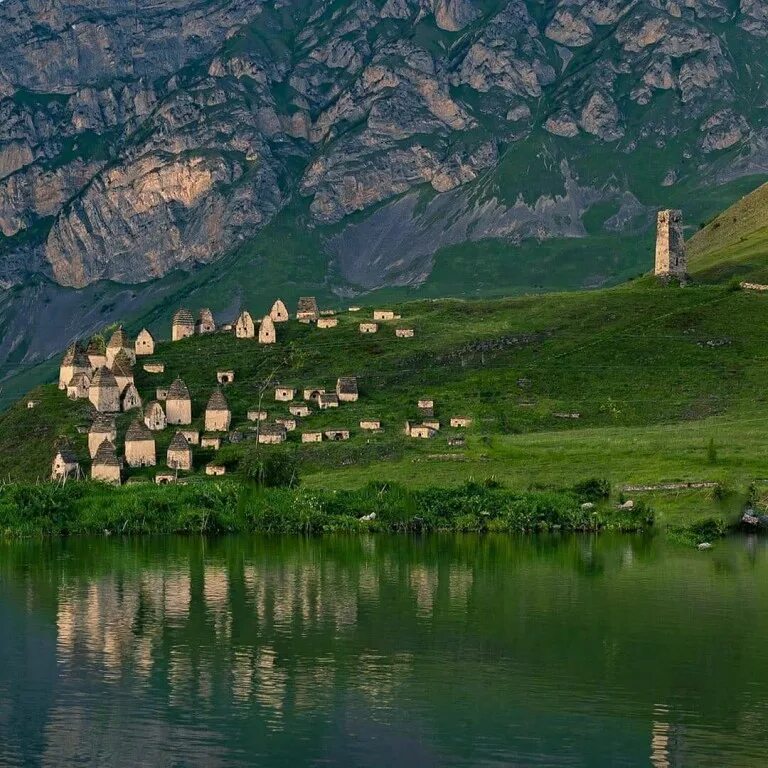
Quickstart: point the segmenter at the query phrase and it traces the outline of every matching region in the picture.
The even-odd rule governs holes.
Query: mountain
[[[768,49],[768,3],[758,0],[280,0],[152,0],[6,0],[0,4],[0,281],[1,359],[5,375],[50,357],[73,337],[118,319],[160,319],[179,291],[229,312],[281,290],[289,299],[309,289],[332,298],[379,290],[426,295],[495,294],[537,288],[597,287],[637,274],[649,266],[651,224],[657,207],[680,206],[694,227],[765,178],[768,155],[765,72]]]

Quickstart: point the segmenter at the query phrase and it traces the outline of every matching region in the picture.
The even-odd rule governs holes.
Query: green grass
[[[81,534],[202,533],[257,532],[275,534],[382,531],[387,532],[451,531],[456,532],[516,532],[553,530],[584,531],[604,530],[644,531],[653,525],[653,513],[643,505],[628,511],[614,509],[601,498],[588,509],[581,505],[585,497],[577,491],[543,492],[515,492],[488,484],[466,484],[459,488],[413,490],[390,484],[372,484],[360,489],[342,492],[264,489],[227,481],[158,487],[146,485],[111,489],[93,482],[70,483],[64,486],[12,484],[0,487],[0,534],[8,537]]]
[[[702,282],[724,282],[730,280],[740,280],[768,284],[768,183],[745,196],[725,211],[709,221],[688,243],[691,273],[696,280]]]
[[[650,491],[636,494],[652,503],[662,524],[672,527],[712,517],[736,520],[751,485],[767,476],[768,374],[768,296],[734,289],[727,282],[735,270],[768,270],[768,251],[761,245],[767,193],[763,187],[700,232],[690,243],[692,282],[688,287],[663,286],[646,277],[609,289],[479,299],[427,299],[397,303],[398,292],[380,292],[376,306],[384,301],[402,314],[402,321],[382,323],[378,335],[361,336],[356,325],[371,315],[373,298],[360,313],[349,313],[329,291],[319,290],[321,305],[338,308],[339,327],[324,331],[292,321],[278,326],[278,345],[264,346],[223,333],[158,344],[153,360],[165,363],[165,374],[151,375],[136,365],[136,381],[145,403],[179,374],[192,391],[194,426],[202,431],[204,406],[216,385],[216,370],[234,368],[236,380],[224,390],[233,413],[232,428],[249,434],[246,410],[257,407],[260,390],[271,373],[284,385],[333,389],[338,376],[355,375],[359,379],[360,401],[334,410],[312,413],[288,439],[298,455],[303,486],[318,492],[366,488],[372,481],[388,481],[409,489],[458,488],[468,481],[492,479],[508,489],[563,489],[594,476],[608,479],[618,500],[623,485],[716,482],[717,490]],[[0,417],[0,479],[28,482],[47,477],[55,440],[66,436],[85,458],[86,437],[78,428],[90,422],[89,405],[70,402],[51,384],[31,393],[40,405],[29,411],[25,397]],[[432,287],[463,279],[489,293],[506,254],[504,244],[485,243],[490,260],[472,266],[459,252],[434,271]],[[155,314],[151,326],[161,338],[169,335],[169,317],[180,303],[197,310],[202,304],[200,271],[187,279]],[[289,307],[311,275],[321,275],[320,261],[307,261],[301,281],[290,282],[290,262],[311,247],[311,239],[290,239],[291,226],[285,221],[284,240],[292,257],[281,268]],[[214,457],[237,477],[241,459],[254,443],[226,443],[219,452],[195,450],[195,476],[203,485],[214,483],[201,472]],[[433,440],[414,440],[403,434],[404,421],[418,419],[417,399],[431,396],[443,428]],[[256,318],[267,311],[275,296],[253,271],[243,270],[240,295],[255,297],[245,303]],[[301,445],[300,431],[351,428],[351,441]],[[231,269],[218,276],[213,271],[205,296],[218,295],[218,309],[233,290]],[[287,404],[275,403],[271,386],[261,406],[273,417],[288,415]],[[357,427],[362,418],[380,418],[384,430],[374,435]],[[531,253],[529,269],[539,271],[542,289],[556,287]],[[469,415],[474,422],[467,431],[447,426],[453,415]],[[168,429],[156,439],[160,466],[174,430]],[[393,335],[397,324],[415,327],[415,339],[399,340]],[[122,435],[135,414],[122,414],[118,420],[118,450],[122,450]],[[526,267],[506,261],[505,285]],[[551,243],[539,249],[555,260],[560,244]],[[465,433],[466,445],[449,446],[449,437]],[[236,258],[272,259],[258,250]],[[612,213],[605,205],[591,224]],[[152,469],[131,473],[150,480]],[[650,249],[642,238],[630,248]],[[579,418],[563,419],[560,413],[577,413]],[[583,241],[599,247],[599,237]]]
[[[339,328],[322,330],[292,322],[278,326],[279,343],[269,348],[225,333],[160,344],[153,359],[165,362],[166,374],[149,375],[136,365],[137,384],[145,401],[153,398],[156,385],[168,385],[177,374],[183,376],[193,395],[194,426],[201,428],[204,405],[216,385],[216,369],[234,368],[237,380],[225,388],[236,428],[247,428],[246,410],[256,406],[261,382],[284,361],[277,378],[286,385],[333,387],[339,375],[359,376],[360,401],[308,417],[299,429],[352,428],[350,442],[300,445],[298,431],[289,437],[300,456],[304,484],[315,489],[360,488],[372,480],[390,480],[415,488],[459,485],[467,480],[494,477],[510,488],[562,488],[589,477],[607,477],[613,484],[711,481],[743,495],[750,482],[763,476],[767,452],[763,437],[768,418],[768,359],[764,341],[768,334],[768,297],[714,285],[666,289],[644,279],[615,289],[476,301],[446,300],[407,303],[397,307],[404,320],[381,325],[380,333],[366,338],[357,332],[357,323],[371,312],[339,313]],[[66,434],[85,457],[85,436],[78,433],[77,424],[88,424],[87,403],[71,403],[51,384],[32,393],[42,402],[30,411],[24,399],[0,417],[0,477],[28,481],[47,476],[55,438]],[[416,401],[423,396],[433,397],[443,428],[434,440],[416,441],[403,435],[404,420],[417,418]],[[677,519],[690,504],[675,494],[651,495],[663,521]],[[466,414],[474,419],[465,447],[449,447],[449,417]],[[223,447],[216,458],[235,473],[246,443]],[[724,511],[723,503],[701,491],[694,511],[703,515]],[[385,431],[371,436],[357,427],[362,417],[380,417]],[[263,405],[272,416],[287,415],[287,405],[275,403],[270,389]],[[403,323],[416,328],[416,339],[396,340],[393,326]],[[172,430],[158,436],[158,455],[162,461]],[[210,451],[196,451],[197,471],[215,456]],[[118,448],[132,414],[120,416]],[[711,438],[717,446],[714,464],[706,449]],[[579,419],[558,419],[558,412],[579,413]],[[267,305],[251,307],[255,314],[267,310]],[[730,502],[727,511],[734,514],[738,505]]]

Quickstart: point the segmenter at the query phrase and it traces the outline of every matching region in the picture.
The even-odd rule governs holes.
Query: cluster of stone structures
[[[137,355],[153,354],[155,341],[146,329],[142,330],[135,342],[131,342],[121,325],[116,329],[106,345],[100,336],[93,336],[86,345],[76,342],[70,345],[63,357],[60,365],[58,385],[60,390],[65,390],[70,399],[88,399],[99,413],[113,413],[130,410],[141,407],[141,400],[134,383],[133,369]]]
[[[192,397],[186,383],[177,376],[169,386],[156,387],[153,399],[143,400],[136,387],[133,370],[137,360],[155,355],[155,338],[144,328],[133,342],[120,326],[106,343],[96,335],[85,345],[74,342],[61,360],[58,385],[70,398],[88,400],[94,415],[88,431],[88,451],[91,461],[90,474],[93,479],[120,485],[128,470],[166,465],[155,474],[156,483],[176,482],[179,473],[193,470],[193,448],[217,452],[225,439],[235,443],[249,438],[263,444],[284,443],[291,432],[299,431],[301,443],[348,440],[352,431],[346,427],[300,430],[300,424],[315,412],[337,409],[360,398],[356,376],[339,376],[334,387],[274,385],[274,400],[284,410],[271,416],[261,407],[248,409],[246,415],[249,426],[232,430],[233,415],[222,388],[234,384],[237,371],[225,367],[216,371],[216,381],[201,417],[203,432],[193,427]],[[241,312],[233,324],[218,326],[211,311],[203,308],[196,317],[184,307],[174,314],[170,333],[173,343],[196,335],[227,332],[244,339],[257,339],[260,344],[277,343],[276,326],[291,320],[285,304],[278,298],[267,315],[255,323],[247,309]],[[302,297],[298,303],[295,320],[321,328],[335,328],[339,322],[333,310],[319,310],[315,297]],[[77,456],[67,444],[58,445],[51,469],[52,479],[63,481],[83,474]],[[419,401],[422,422],[406,425],[406,432],[413,437],[432,437],[440,428],[440,422],[434,418],[432,401]],[[137,411],[123,434],[122,451],[118,451],[117,416],[125,411]],[[361,419],[358,426],[363,433],[382,432],[382,421],[374,416]],[[152,374],[164,373],[166,364],[153,358],[142,363],[143,371]],[[372,315],[377,322],[394,322],[401,318],[392,311],[378,309]],[[156,436],[168,430],[174,430],[164,455],[159,455]],[[225,466],[214,461],[204,468],[208,475],[219,476],[226,472]],[[403,338],[413,337],[413,329],[396,327],[396,336]],[[450,426],[468,426],[469,418],[454,417]]]
[[[401,319],[401,315],[397,314],[392,310],[388,309],[374,309],[372,319],[363,321],[359,323],[358,328],[360,334],[367,335],[379,333],[380,323],[390,323]],[[413,327],[404,327],[396,324],[395,331],[396,338],[412,338],[416,335]],[[350,307],[349,312],[359,312],[361,307]]]
[[[435,405],[433,399],[424,398],[417,401],[417,408],[420,415],[420,421],[406,421],[404,431],[406,435],[418,439],[431,439],[440,431],[442,425],[439,419],[435,417]],[[449,421],[451,429],[471,427],[472,420],[469,416],[452,416]],[[464,437],[460,436],[449,439],[449,445],[463,445]]]

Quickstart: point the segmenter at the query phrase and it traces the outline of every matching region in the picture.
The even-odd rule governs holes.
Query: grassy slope
[[[688,245],[692,274],[699,281],[721,282],[734,278],[756,282],[768,283],[768,183],[746,195],[722,213],[714,218],[703,228],[692,237]]]
[[[538,484],[563,486],[590,476],[608,476],[614,483],[713,480],[741,489],[763,474],[767,452],[763,437],[768,418],[767,375],[768,297],[712,286],[665,289],[642,281],[610,290],[470,302],[447,300],[402,304],[404,321],[417,329],[415,340],[397,340],[389,323],[375,336],[361,337],[355,329],[363,314],[341,314],[339,328],[322,331],[292,322],[279,328],[280,344],[270,348],[222,334],[160,345],[155,359],[166,362],[166,375],[152,376],[138,368],[137,381],[144,399],[152,398],[155,384],[167,384],[179,372],[192,390],[197,425],[215,381],[216,368],[234,367],[238,379],[225,390],[234,412],[234,426],[245,424],[245,410],[256,404],[258,383],[282,358],[291,357],[279,379],[288,384],[332,387],[338,375],[355,374],[360,377],[360,402],[307,418],[305,427],[350,426],[356,434],[349,443],[301,446],[305,482],[312,487],[354,487],[373,479],[393,479],[412,486],[455,483],[492,476],[520,488]],[[75,425],[87,422],[87,405],[70,402],[50,384],[35,391],[42,404],[31,411],[21,401],[0,418],[0,476],[32,479],[47,474],[53,441],[60,434],[69,434],[85,455],[84,440]],[[434,396],[442,423],[455,413],[474,417],[466,449],[447,447],[448,428],[432,441],[413,441],[401,434],[404,419],[417,417],[416,400],[423,395]],[[668,521],[691,506],[690,494],[656,499]],[[386,432],[379,435],[363,435],[356,426],[363,415],[382,418]],[[227,445],[218,456],[234,468],[243,446]],[[710,511],[715,503],[698,493],[695,510]],[[716,440],[717,462],[711,464],[706,451],[710,439]],[[579,420],[563,420],[552,415],[561,411],[580,412]],[[272,415],[287,414],[287,408],[270,401],[266,406]],[[214,454],[198,451],[196,464],[201,468]],[[157,442],[161,457],[171,430]],[[131,417],[125,414],[120,421],[121,433]]]

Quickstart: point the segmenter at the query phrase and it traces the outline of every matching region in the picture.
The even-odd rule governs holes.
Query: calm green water
[[[763,766],[768,764],[768,542],[734,538],[706,554],[679,548],[658,539],[599,537],[534,538],[478,537],[271,539],[248,537],[214,540],[175,538],[131,540],[114,539],[0,544],[0,766],[560,766]]]

